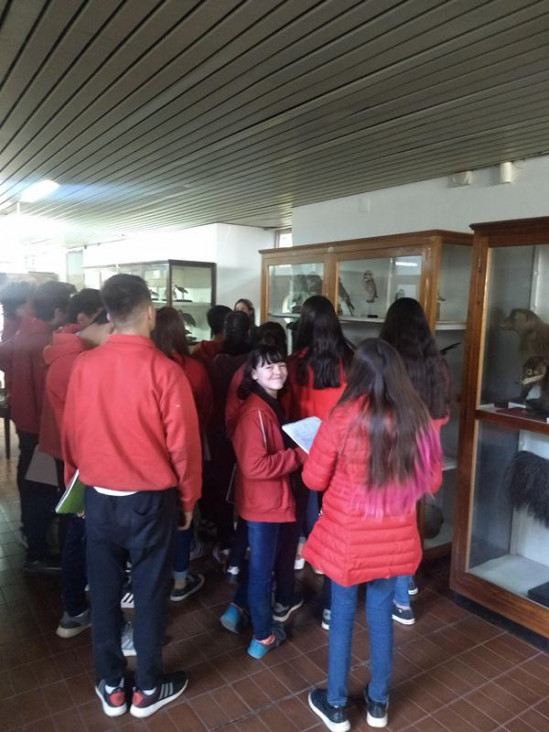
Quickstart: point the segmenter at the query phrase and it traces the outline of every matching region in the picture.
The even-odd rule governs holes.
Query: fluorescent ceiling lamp
[[[13,205],[14,205],[15,202],[9,199],[1,203],[0,204],[0,211],[4,210],[8,208]]]
[[[399,260],[398,259],[394,261],[396,266],[407,267],[418,267],[418,262],[414,262]]]
[[[46,197],[55,191],[60,186],[56,182],[46,179],[33,184],[26,189],[25,189],[20,198],[21,202],[31,203],[37,201]]]

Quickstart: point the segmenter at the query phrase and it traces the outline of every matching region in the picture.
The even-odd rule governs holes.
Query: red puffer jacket
[[[303,464],[305,454],[300,449],[286,448],[275,411],[260,397],[252,392],[246,400],[240,411],[232,440],[237,460],[236,484],[235,495],[238,512],[243,519],[251,521],[275,522],[288,522],[295,521],[295,502],[290,484],[289,475]]]
[[[416,524],[415,503],[416,495],[408,494],[408,507],[404,513],[397,511],[377,517],[380,491],[374,491],[370,500],[364,486],[368,468],[369,447],[364,437],[349,429],[359,409],[356,402],[338,406],[322,423],[303,471],[303,480],[308,487],[314,490],[325,491],[322,512],[302,552],[304,558],[339,584],[349,586],[380,578],[413,574],[421,560],[421,546]],[[439,488],[442,481],[442,465],[439,455],[432,463],[431,475],[425,476],[425,486],[416,487],[416,492],[433,492]],[[399,490],[395,488],[393,506],[399,505]],[[435,427],[435,445],[438,432]]]

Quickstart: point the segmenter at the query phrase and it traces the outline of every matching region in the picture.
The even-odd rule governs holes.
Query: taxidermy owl
[[[343,301],[347,307],[350,315],[354,315],[355,309],[350,297],[343,284],[340,277],[338,283],[338,295],[339,299]]]
[[[373,303],[378,297],[377,291],[377,287],[371,270],[366,270],[362,276],[362,284],[365,290],[366,294],[366,303]]]
[[[539,356],[532,356],[523,365],[521,382],[523,389],[523,395],[526,396],[535,385],[538,385],[540,390],[540,398],[528,400],[527,406],[535,412],[549,414],[549,360]]]
[[[549,325],[545,323],[532,311],[528,309],[517,308],[512,310],[509,315],[501,324],[502,329],[515,331],[519,337],[519,352],[522,362],[526,362],[531,357],[539,356],[549,360]]]

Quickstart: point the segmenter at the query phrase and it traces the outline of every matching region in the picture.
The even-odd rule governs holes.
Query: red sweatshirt
[[[48,369],[46,379],[46,390],[43,407],[39,439],[39,449],[57,459],[62,459],[61,430],[64,409],[70,377],[77,357],[87,349],[85,342],[74,332],[74,326],[66,327],[61,331],[54,333],[52,344],[44,348],[43,357]]]
[[[53,328],[50,324],[36,318],[24,318],[15,336],[0,346],[0,368],[10,374],[10,391],[11,417],[17,429],[34,434],[39,433],[45,387],[46,367],[42,355],[44,347],[50,342]]]
[[[205,366],[199,361],[192,356],[182,356],[178,354],[174,354],[174,361],[180,365],[189,382],[195,402],[197,410],[201,433],[204,433],[213,412],[213,394],[209,376]]]
[[[64,415],[62,433],[63,456],[65,461],[65,481],[69,480],[78,466],[82,482],[88,485],[123,491],[162,490],[178,486],[183,509],[190,512],[200,496],[202,463],[200,437],[196,410],[189,382],[178,365],[163,355],[148,337],[116,334],[110,337],[104,345],[82,354],[75,364],[69,385]]]

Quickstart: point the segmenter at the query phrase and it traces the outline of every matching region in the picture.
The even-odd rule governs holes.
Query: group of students
[[[88,581],[92,602],[91,623],[97,694],[107,716],[148,716],[183,693],[189,679],[183,671],[165,674],[161,665],[167,595],[178,602],[201,588],[205,578],[188,572],[196,535],[191,522],[199,499],[201,528],[217,534],[217,554],[239,580],[233,601],[220,618],[222,627],[237,634],[251,623],[250,657],[261,658],[285,641],[284,624],[304,601],[295,584],[294,562],[301,556],[324,575],[322,624],[329,632],[328,689],[313,689],[308,705],[332,732],[350,730],[346,709],[352,635],[359,586],[366,583],[366,614],[370,637],[370,682],[365,692],[368,725],[385,727],[392,667],[393,620],[410,602],[399,600],[398,584],[407,590],[422,555],[414,511],[419,498],[438,489],[443,478],[439,431],[449,413],[450,385],[447,366],[437,349],[420,304],[406,297],[390,306],[379,338],[365,340],[355,349],[344,337],[332,303],[320,294],[310,297],[302,306],[293,353],[287,357],[284,329],[272,322],[256,328],[252,303],[242,299],[233,310],[218,305],[208,313],[213,336],[190,353],[181,316],[171,308],[154,309],[146,283],[133,275],[114,275],[103,286],[97,311],[55,333],[53,342],[44,352],[51,371],[43,371],[48,394],[61,360],[50,353],[71,335],[70,354],[63,363],[64,389],[61,406],[51,399],[63,463],[65,484],[78,469],[85,486],[85,518],[72,518],[64,549],[81,547],[85,522],[86,558],[65,560],[74,581],[77,563]],[[129,563],[134,601],[133,640],[138,665],[130,705],[125,690],[124,624],[120,603],[126,584]],[[283,424],[310,416],[323,421],[308,455],[287,436]],[[89,610],[69,602],[64,591],[64,623],[77,631],[90,623]],[[23,323],[0,350],[15,355]],[[15,419],[24,456],[25,432]],[[40,320],[35,304],[33,319],[26,313],[23,320]],[[57,323],[49,319],[48,340]],[[17,385],[10,384],[12,406]],[[5,369],[8,359],[0,355],[0,366]],[[29,556],[27,562],[46,560]]]

